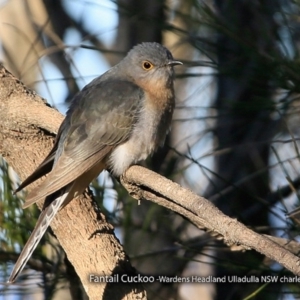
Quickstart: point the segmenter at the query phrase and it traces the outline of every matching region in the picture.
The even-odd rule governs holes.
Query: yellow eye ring
[[[151,62],[147,61],[143,61],[142,65],[143,69],[147,71],[151,70],[154,66]]]

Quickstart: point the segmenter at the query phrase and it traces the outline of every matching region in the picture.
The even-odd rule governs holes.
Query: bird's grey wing
[[[93,82],[79,93],[75,99],[71,107],[63,124],[64,130],[61,134],[56,153],[55,162],[51,172],[41,185],[31,191],[27,197],[24,206],[25,208],[66,186],[77,178],[86,173],[96,165],[102,162],[105,157],[109,154],[114,147],[126,141],[129,137],[136,121],[139,111],[143,94],[141,89],[134,84],[129,82],[114,80],[115,81]]]

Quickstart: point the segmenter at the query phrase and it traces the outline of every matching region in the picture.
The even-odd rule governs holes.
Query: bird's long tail
[[[23,249],[18,259],[8,280],[8,283],[13,283],[17,277],[20,272],[22,271],[33,252],[37,246],[51,222],[54,217],[64,203],[73,184],[71,184],[65,187],[59,197],[52,201],[48,206],[44,208],[40,215],[36,225],[28,240]]]

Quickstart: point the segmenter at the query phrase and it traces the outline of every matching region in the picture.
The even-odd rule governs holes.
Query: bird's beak
[[[175,66],[176,65],[182,65],[183,63],[179,61],[169,61],[167,65]]]

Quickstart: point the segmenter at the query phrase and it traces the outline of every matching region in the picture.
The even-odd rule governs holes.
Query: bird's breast
[[[146,102],[145,105],[140,112],[138,119],[133,128],[129,139],[124,143],[117,146],[112,152],[108,159],[108,164],[114,175],[119,176],[130,166],[142,160],[144,160],[156,150],[159,146],[163,144],[168,130],[169,130],[173,109],[173,107],[167,107],[164,109],[158,108],[152,105],[154,103]]]

